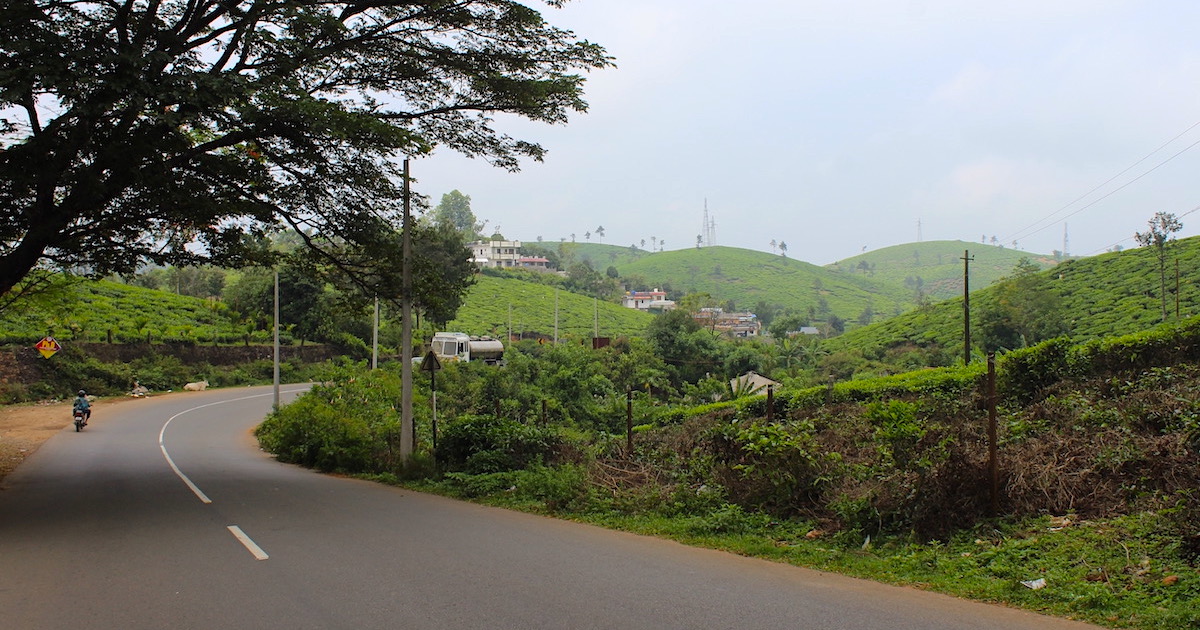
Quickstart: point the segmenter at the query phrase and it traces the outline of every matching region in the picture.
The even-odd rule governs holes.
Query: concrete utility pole
[[[377,369],[378,365],[378,342],[379,320],[379,300],[377,295],[374,300],[373,330],[372,339],[372,370]]]
[[[412,352],[412,324],[411,317],[413,297],[412,293],[410,176],[409,159],[403,160],[403,211],[402,234],[402,294],[401,299],[402,337],[401,345],[402,377],[400,456],[402,462],[407,463],[411,458],[414,447],[413,431]]]
[[[273,409],[277,411],[280,406],[280,342],[279,338],[280,324],[279,291],[279,276],[277,268],[274,272],[274,299],[273,316],[274,320],[273,341]]]

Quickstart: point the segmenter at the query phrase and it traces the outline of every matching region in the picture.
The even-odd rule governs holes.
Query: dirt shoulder
[[[42,403],[0,406],[0,480],[2,480],[53,435],[71,426],[71,401],[66,402]],[[131,398],[99,399],[93,403],[94,416],[103,417],[106,409],[137,399]]]

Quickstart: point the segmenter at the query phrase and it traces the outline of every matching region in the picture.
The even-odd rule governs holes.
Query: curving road
[[[636,628],[943,629],[947,628],[1063,630],[1090,626],[903,588],[891,587],[577,524],[469,504],[365,482],[322,475],[276,462],[258,450],[249,431],[271,408],[270,387],[215,391],[150,399],[117,405],[118,417],[96,416],[82,434],[65,431],[47,442],[0,486],[0,626],[13,629],[414,628]]]

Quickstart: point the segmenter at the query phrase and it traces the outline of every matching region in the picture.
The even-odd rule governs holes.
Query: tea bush
[[[559,434],[553,429],[526,425],[505,417],[470,415],[452,420],[445,425],[438,442],[438,459],[448,470],[474,474],[504,472],[525,468],[535,462],[547,462],[554,461],[562,444]]]

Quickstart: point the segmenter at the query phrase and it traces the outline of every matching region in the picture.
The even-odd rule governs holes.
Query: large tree
[[[695,383],[707,373],[718,371],[722,363],[717,339],[708,331],[701,328],[688,312],[682,309],[674,309],[656,316],[647,327],[646,338],[662,360],[668,364],[674,385],[679,386],[686,382]]]
[[[443,195],[438,205],[434,208],[433,215],[434,222],[439,225],[447,225],[460,232],[465,240],[472,241],[481,236],[486,224],[479,223],[471,208],[471,197],[456,190]]]
[[[980,342],[987,351],[1008,350],[1026,347],[1071,332],[1064,314],[1061,297],[1051,285],[1051,281],[1038,265],[1026,257],[1022,257],[1015,266],[1013,273],[996,284],[981,304],[978,315]]]
[[[94,275],[131,271],[139,264],[235,263],[259,255],[257,236],[285,226],[318,238],[307,242],[321,256],[330,256],[382,224],[395,225],[400,191],[397,157],[424,154],[441,145],[513,170],[522,158],[542,159],[544,148],[495,130],[492,116],[499,112],[550,123],[563,123],[571,111],[585,111],[580,72],[611,64],[602,48],[546,23],[539,12],[517,2],[498,0],[341,2],[321,0],[11,0],[0,17],[0,227],[0,297],[10,292],[36,267],[71,269]]]

